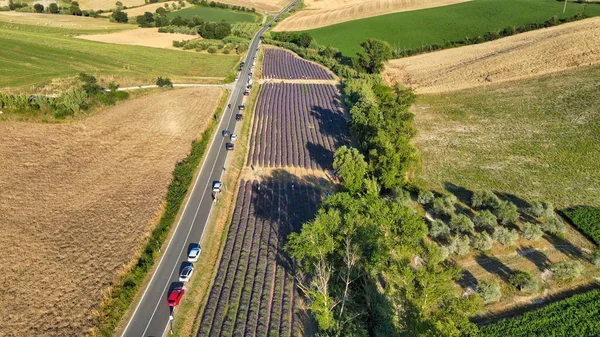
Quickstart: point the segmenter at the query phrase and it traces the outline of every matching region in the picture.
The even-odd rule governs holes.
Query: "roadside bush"
[[[420,204],[425,205],[432,203],[434,199],[435,198],[433,193],[430,191],[419,191],[418,197],[417,200]]]
[[[500,300],[502,295],[499,283],[495,280],[482,280],[478,282],[477,291],[480,296],[485,304],[497,302]]]
[[[464,214],[459,214],[454,216],[453,216],[450,221],[450,228],[454,231],[458,233],[468,234],[472,232],[473,232],[474,226],[474,225],[470,218]]]
[[[492,232],[496,227],[498,225],[496,216],[495,216],[488,210],[483,210],[476,213],[473,219],[474,224],[477,229],[485,231]]]
[[[0,6],[0,11],[9,11],[11,10],[9,6],[2,6],[1,8]]]
[[[450,230],[449,226],[445,224],[442,220],[436,219],[433,222],[432,220],[429,231],[429,236],[434,239],[441,240],[447,240],[450,236]]]
[[[494,208],[494,212],[499,221],[504,225],[511,223],[513,223],[517,220],[519,216],[516,205],[511,202],[507,201],[502,201]]]
[[[472,247],[477,250],[484,251],[488,251],[492,249],[493,247],[494,241],[491,235],[486,232],[482,232],[484,233],[478,233],[474,235],[472,242]]]
[[[553,272],[553,278],[558,281],[569,282],[574,280],[580,277],[584,269],[582,264],[579,261],[571,260],[569,261],[563,261],[552,264],[551,269]]]
[[[493,238],[501,244],[505,246],[513,246],[518,239],[519,235],[517,231],[513,229],[511,230],[510,230],[506,228],[502,227],[496,229],[493,235]]]
[[[17,9],[14,11],[19,12],[30,13],[34,11],[33,8],[29,7],[22,7]]]
[[[51,3],[48,7],[48,11],[52,14],[56,14],[59,13],[59,8],[57,4],[55,3]]]
[[[567,228],[565,224],[558,217],[554,216],[545,220],[541,225],[541,227],[543,231],[554,235],[563,234],[566,232]]]
[[[518,290],[522,292],[526,292],[533,293],[538,291],[539,287],[539,280],[530,273],[525,271],[515,270],[509,279],[510,284],[511,284]]]
[[[483,208],[481,207],[493,208],[497,206],[500,202],[500,200],[492,191],[488,190],[483,190],[481,191],[475,191],[471,198],[471,206],[474,208]]]
[[[44,9],[44,6],[41,4],[38,3],[33,6],[36,13],[43,13]]]
[[[549,203],[541,201],[533,201],[528,209],[528,213],[537,218],[540,217],[550,217],[554,215],[554,208],[551,203]]]
[[[448,215],[448,216],[454,213],[455,211],[455,205],[454,207],[455,197],[452,195],[445,195],[445,196],[434,198],[433,203],[433,210],[436,214],[443,215]]]
[[[166,78],[160,77],[158,77],[156,83],[157,86],[160,87],[164,87],[173,88],[173,84],[171,80],[169,78],[165,77]]]
[[[127,23],[128,21],[128,15],[127,13],[120,10],[116,10],[111,16],[111,17],[115,22],[122,23]]]
[[[208,47],[207,51],[212,54],[213,54],[217,53],[218,49],[216,46],[212,46]]]
[[[450,254],[454,254],[458,256],[462,256],[467,255],[470,251],[470,242],[471,242],[468,236],[464,235],[456,235],[456,236],[452,238],[448,247]]]
[[[535,224],[529,223],[525,223],[523,226],[523,237],[528,240],[533,241],[539,240],[543,235],[543,231],[540,226]]]

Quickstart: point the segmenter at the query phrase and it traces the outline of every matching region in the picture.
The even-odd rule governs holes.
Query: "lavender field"
[[[268,83],[263,86],[256,107],[247,165],[271,167],[295,166],[315,169],[319,168],[326,169],[331,168],[335,149],[346,143],[347,128],[343,113],[338,90],[335,86],[323,84],[304,84]]]
[[[319,190],[309,185],[296,183],[293,189],[289,178],[283,179],[279,178],[261,182],[241,181],[232,220],[218,270],[202,318],[198,337],[234,336],[238,337],[253,336],[291,336],[295,324],[303,324],[295,314],[296,288],[290,260],[281,250],[285,237],[293,230],[298,230],[302,224],[312,218],[321,199]]]
[[[300,58],[292,53],[284,50],[279,49],[267,48],[265,52],[262,71],[262,77],[265,79],[304,79],[327,80],[332,80],[335,78],[331,74],[322,67],[318,65]]]

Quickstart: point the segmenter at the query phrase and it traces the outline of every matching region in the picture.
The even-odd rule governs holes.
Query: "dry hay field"
[[[103,10],[116,8],[116,1],[108,0],[80,0],[79,2],[81,10],[99,10],[103,9]],[[120,0],[124,6],[129,7],[140,6],[145,4],[145,0]]]
[[[521,34],[485,43],[414,56],[390,61],[383,72],[388,84],[397,82],[415,89],[417,93],[424,94],[447,92],[514,80],[534,77],[587,65],[600,64],[600,18],[591,18],[585,20]]]
[[[0,336],[82,336],[92,327],[95,311],[104,291],[132,259],[159,216],[175,164],[187,156],[191,143],[207,125],[220,99],[222,89],[205,87],[159,92],[125,102],[80,122],[57,124],[44,124],[7,121],[0,122],[0,224],[3,230],[0,240]]]
[[[255,8],[257,12],[278,12],[286,6],[292,1],[288,0],[219,0],[218,2],[229,4],[231,5],[244,6],[248,8]]]
[[[157,3],[153,3],[138,7],[124,10],[123,11],[127,13],[129,18],[134,18],[135,16],[142,15],[146,12],[148,12],[155,13],[156,9],[160,8],[164,8],[164,4],[168,4],[171,9],[173,4],[177,6],[179,2],[159,2]],[[192,6],[188,3],[186,3],[186,6]]]
[[[100,30],[104,29],[111,30],[121,30],[131,28],[121,24],[109,22],[109,21],[105,19],[86,17],[81,17],[69,15],[53,15],[32,13],[28,13],[9,11],[11,12],[0,12],[0,21],[5,22],[9,22],[17,24],[63,28],[79,30]]]
[[[178,50],[182,50],[177,48],[173,47],[172,41],[188,40],[196,38],[190,35],[174,33],[159,33],[157,28],[138,28],[129,30],[105,34],[81,35],[76,37],[78,38],[93,41],[117,44],[142,46]]]
[[[276,31],[297,31],[308,30],[332,25],[344,22],[391,13],[410,11],[443,6],[469,1],[470,0],[305,0],[306,7],[301,11],[287,18],[277,25],[273,30]]]

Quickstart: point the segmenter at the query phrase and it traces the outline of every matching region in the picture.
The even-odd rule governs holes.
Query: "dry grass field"
[[[259,12],[278,12],[291,2],[291,0],[220,0],[220,2],[232,5],[244,6],[248,8],[255,8]]]
[[[172,41],[190,40],[196,38],[196,36],[181,34],[159,33],[157,28],[138,28],[136,29],[128,30],[105,34],[81,35],[76,37],[83,39],[93,41],[108,43],[130,45],[143,46],[168,49],[181,50],[172,46]]]
[[[134,256],[160,212],[175,163],[187,156],[191,143],[208,124],[221,95],[221,89],[214,87],[164,91],[125,102],[80,122],[60,124],[44,124],[7,121],[0,122],[0,225],[3,231],[0,241],[0,336],[83,336],[93,325],[93,314],[105,290]]]
[[[313,29],[332,25],[345,22],[370,17],[392,13],[444,6],[468,1],[470,0],[305,0],[306,8],[299,12],[285,19],[274,28],[274,31],[299,31]]]
[[[116,1],[108,0],[80,0],[79,2],[81,10],[98,10],[103,9],[103,10],[116,8]],[[145,0],[119,0],[122,2],[123,6],[130,7],[136,6],[140,6],[145,4]]]
[[[13,23],[37,26],[61,28],[77,30],[118,30],[129,29],[133,27],[116,23],[112,23],[106,19],[86,17],[82,17],[67,15],[54,15],[31,13],[26,13],[10,11],[11,12],[0,12],[0,21]]]
[[[398,82],[416,89],[416,92],[424,94],[445,92],[487,85],[512,80],[528,78],[583,66],[600,63],[600,18],[591,18],[585,20],[521,34],[485,43],[414,56],[390,61],[384,71],[384,76],[388,83]]]

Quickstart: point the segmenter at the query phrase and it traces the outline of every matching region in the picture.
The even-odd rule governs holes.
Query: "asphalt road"
[[[220,180],[224,172],[227,155],[225,144],[230,140],[221,134],[222,129],[235,130],[236,122],[235,115],[238,111],[238,106],[243,103],[243,93],[248,81],[248,74],[252,65],[262,35],[269,27],[272,21],[264,25],[251,42],[245,61],[245,64],[235,85],[228,102],[233,108],[225,109],[219,127],[212,140],[203,165],[195,182],[188,201],[184,207],[184,211],[166,250],[163,254],[148,286],[144,291],[143,295],[125,329],[122,337],[161,337],[166,334],[169,329],[169,316],[172,315],[177,321],[177,309],[173,313],[167,305],[167,298],[169,293],[175,286],[179,285],[179,274],[183,264],[187,259],[188,250],[191,245],[212,238],[203,238],[203,233],[213,206],[212,182]],[[287,11],[295,4],[296,0],[277,15],[274,20]],[[245,118],[241,123],[250,123]]]

